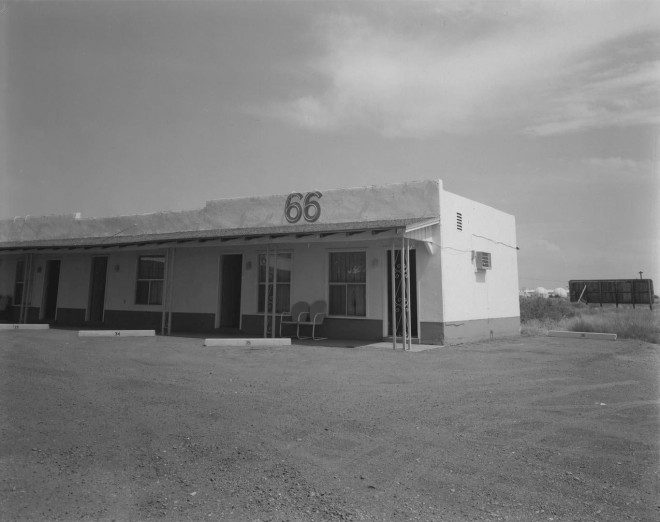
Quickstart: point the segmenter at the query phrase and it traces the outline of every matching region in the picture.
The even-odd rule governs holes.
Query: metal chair
[[[315,330],[317,325],[322,325],[327,312],[327,303],[321,299],[312,304],[309,311],[309,319],[305,321],[298,321],[297,339],[310,339],[310,337],[300,337],[300,326],[312,326],[312,334],[311,339],[316,341],[326,339],[325,337],[316,337]]]
[[[296,325],[296,335],[298,335],[298,330],[300,322],[305,320],[308,317],[310,308],[308,303],[304,301],[299,301],[293,305],[289,313],[285,313],[281,315],[280,319],[279,336],[282,337],[282,329],[283,325]]]

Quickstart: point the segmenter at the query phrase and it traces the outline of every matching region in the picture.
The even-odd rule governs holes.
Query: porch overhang
[[[434,228],[440,224],[440,218],[432,218],[407,225],[404,233],[404,237],[423,243],[429,254],[433,255],[437,250],[437,245],[433,240],[433,236]]]
[[[153,248],[179,246],[220,245],[242,243],[257,244],[304,242],[326,242],[361,238],[369,240],[403,236],[412,239],[424,241],[431,235],[430,228],[439,223],[439,218],[422,217],[400,219],[342,223],[321,223],[298,225],[285,225],[249,228],[215,229],[159,233],[127,234],[122,231],[114,235],[102,237],[64,237],[11,241],[0,243],[0,252],[26,253],[98,250],[148,247]]]

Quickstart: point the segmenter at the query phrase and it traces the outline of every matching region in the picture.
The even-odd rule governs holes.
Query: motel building
[[[379,341],[404,336],[409,343],[448,344],[520,335],[515,217],[444,190],[440,179],[397,184],[211,201],[198,210],[115,217],[86,218],[76,215],[15,218],[0,222],[0,320],[6,323],[48,323],[54,326],[108,329],[154,329],[161,334],[201,332],[219,335],[245,335],[255,337],[305,337]]]

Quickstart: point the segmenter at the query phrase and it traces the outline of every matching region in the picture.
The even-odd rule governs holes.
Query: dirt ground
[[[273,348],[203,347],[200,338],[78,338],[75,331],[0,331],[0,513],[2,520],[154,520],[319,521],[323,520],[524,521],[660,521],[659,467],[660,443],[660,345],[629,341],[601,341],[539,337],[470,344],[414,353],[381,349],[299,345]]]

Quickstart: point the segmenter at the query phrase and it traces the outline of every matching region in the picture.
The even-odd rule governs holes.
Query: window
[[[16,265],[15,280],[14,293],[13,304],[17,305],[21,305],[22,301],[24,286],[24,273],[25,263],[23,259],[18,260]]]
[[[344,316],[366,316],[366,252],[341,252],[339,253],[330,253],[329,296],[329,315]]]
[[[138,269],[136,293],[136,304],[153,305],[162,305],[163,295],[165,259],[164,256],[140,256],[138,263]]]
[[[259,254],[258,313],[272,312],[273,297],[275,293],[276,302],[275,313],[284,313],[290,311],[290,295],[292,264],[292,253],[278,253],[277,255],[273,254]],[[268,309],[266,310],[265,304],[266,288],[268,288]]]

